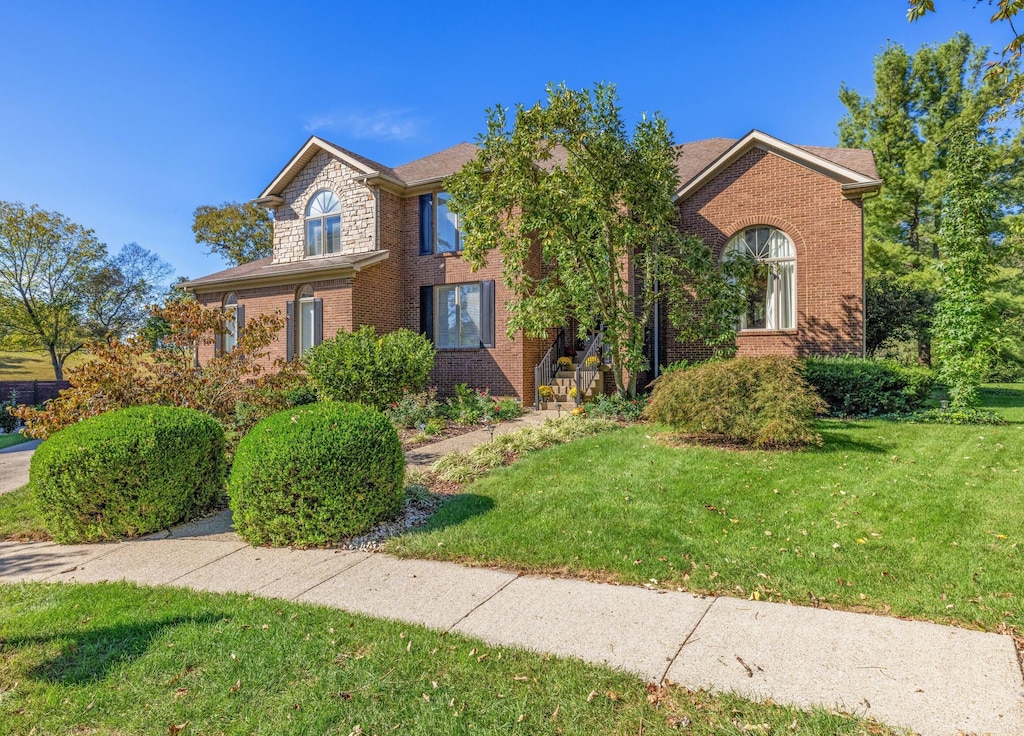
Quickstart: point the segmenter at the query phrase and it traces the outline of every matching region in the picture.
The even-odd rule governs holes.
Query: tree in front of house
[[[63,380],[63,366],[68,357],[80,351],[92,340],[115,340],[139,329],[144,321],[144,307],[158,291],[170,268],[156,256],[135,244],[126,245],[116,256],[108,259],[106,246],[97,240],[93,232],[73,222],[62,214],[12,202],[0,202],[0,326],[4,347],[15,350],[44,351],[49,355],[56,380]]]
[[[218,206],[202,205],[194,211],[193,233],[197,244],[205,245],[209,252],[220,256],[233,265],[240,265],[267,257],[273,253],[273,221],[267,210],[250,202],[240,203],[228,202]]]
[[[1019,130],[996,127],[991,121],[1008,94],[1003,79],[984,76],[986,52],[962,32],[943,44],[923,47],[911,56],[898,44],[890,44],[875,60],[875,95],[869,98],[844,86],[839,95],[848,112],[839,124],[840,145],[872,149],[884,187],[878,196],[865,202],[865,259],[869,347],[880,348],[893,344],[884,337],[916,341],[921,362],[930,363],[931,326],[942,281],[941,227],[952,177],[949,167],[953,132],[968,130],[979,147],[979,166],[984,168],[986,185],[999,215],[988,222],[995,241],[1008,243],[995,254],[1004,261],[1011,253],[1013,214],[1024,197],[1024,143]],[[1001,316],[1003,323],[1013,322],[1013,313]],[[1017,302],[1012,299],[1004,302],[1011,311]]]
[[[674,324],[685,327],[687,337],[698,337],[717,345],[729,345],[735,336],[743,280],[723,278],[703,241],[682,235],[677,227],[673,196],[678,187],[673,139],[661,115],[645,116],[628,135],[614,87],[606,84],[578,92],[559,85],[547,87],[547,101],[528,107],[518,104],[511,122],[506,108],[489,109],[486,131],[479,137],[479,155],[445,182],[452,210],[460,214],[465,257],[475,269],[485,265],[491,248],[499,249],[503,264],[503,281],[514,297],[509,304],[508,335],[546,336],[548,329],[575,320],[583,331],[602,329],[611,354],[612,372],[620,395],[635,395],[637,375],[648,367],[644,344],[657,304],[663,304]],[[740,260],[725,266],[740,273]]]

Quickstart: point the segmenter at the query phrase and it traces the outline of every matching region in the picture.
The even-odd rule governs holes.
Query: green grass
[[[759,732],[828,735],[893,733],[879,726],[821,710],[810,713],[673,687],[651,691],[634,676],[574,661],[492,646],[456,635],[442,635],[417,626],[381,621],[329,609],[236,595],[217,595],[162,588],[143,588],[124,583],[89,585],[36,585],[0,586],[0,732],[7,734],[174,734],[184,724],[181,734],[491,734],[670,734],[689,718],[688,734],[741,733],[750,725]]]
[[[708,448],[672,448],[658,440],[663,428],[642,425],[606,433],[530,455],[475,482],[439,510],[423,531],[393,539],[388,550],[403,555],[468,561],[523,570],[550,571],[704,592],[883,612],[998,630],[1024,622],[1024,386],[991,387],[983,397],[1012,423],[1005,426],[956,426],[901,424],[879,421],[821,422],[824,447],[801,452],[740,452]]]
[[[20,434],[2,434],[0,437],[0,449],[2,449],[23,443],[30,439]]]
[[[44,540],[50,538],[36,507],[30,487],[28,483],[16,490],[0,495],[0,541],[23,540]]]
[[[55,377],[50,358],[47,353],[39,352],[20,352],[0,351],[0,381],[36,380],[45,381],[54,381]],[[88,357],[78,353],[69,357],[65,362],[65,372],[70,368],[80,364]]]

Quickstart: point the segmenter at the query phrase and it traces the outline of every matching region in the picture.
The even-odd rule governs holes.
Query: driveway
[[[30,460],[36,447],[40,444],[41,440],[33,440],[0,450],[0,495],[15,490],[28,483]]]

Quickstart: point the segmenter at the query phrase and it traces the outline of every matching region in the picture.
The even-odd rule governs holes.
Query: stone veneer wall
[[[321,189],[333,190],[338,196],[341,204],[342,228],[342,253],[347,254],[375,250],[375,201],[373,191],[356,179],[362,174],[321,150],[303,169],[283,192],[284,204],[274,208],[274,263],[314,259],[305,257],[305,211],[310,198]]]

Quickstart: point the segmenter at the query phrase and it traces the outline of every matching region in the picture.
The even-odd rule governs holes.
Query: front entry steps
[[[571,370],[561,370],[556,373],[554,378],[546,385],[550,385],[554,393],[554,399],[541,401],[540,408],[546,410],[555,410],[559,406],[563,409],[570,409],[576,405],[576,399],[570,395],[570,389],[575,386],[575,364]],[[604,371],[598,371],[594,376],[589,386],[583,394],[581,403],[592,399],[604,393]]]

